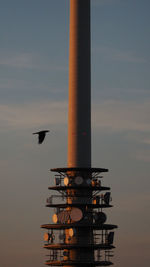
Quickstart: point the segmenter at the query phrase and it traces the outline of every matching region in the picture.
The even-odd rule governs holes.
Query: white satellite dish
[[[72,208],[71,212],[70,213],[70,218],[74,221],[80,221],[82,219],[83,215],[82,211],[80,209],[76,208]]]
[[[83,178],[81,176],[77,176],[75,179],[75,184],[80,185],[83,183]]]
[[[76,234],[76,230],[72,228],[70,228],[69,231],[69,236],[72,237]]]
[[[53,214],[52,219],[54,223],[57,223],[58,222],[58,218],[57,214]]]
[[[64,180],[64,185],[67,186],[68,186],[69,182],[69,178],[67,177],[65,177]]]

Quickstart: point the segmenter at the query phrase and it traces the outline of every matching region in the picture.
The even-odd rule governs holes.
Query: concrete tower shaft
[[[90,0],[70,0],[70,28],[69,61],[69,105],[68,138],[68,167],[91,167],[91,69],[90,34]]]

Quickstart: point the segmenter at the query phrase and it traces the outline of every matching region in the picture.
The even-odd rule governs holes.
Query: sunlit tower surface
[[[59,192],[56,194],[52,194],[47,200],[47,207],[53,208],[54,212],[52,218],[52,223],[45,224],[40,227],[46,229],[44,236],[44,246],[47,250],[47,259],[45,264],[51,266],[105,266],[112,265],[111,259],[113,255],[113,248],[114,230],[118,226],[106,223],[107,218],[104,209],[112,207],[110,204],[111,199],[110,192],[110,188],[103,186],[101,181],[103,177],[101,173],[108,172],[108,169],[91,167],[91,69],[90,28],[90,0],[70,0],[70,33],[69,56],[69,108],[68,131],[68,166],[65,168],[58,168],[50,170],[56,173],[54,186],[48,188],[53,192]]]

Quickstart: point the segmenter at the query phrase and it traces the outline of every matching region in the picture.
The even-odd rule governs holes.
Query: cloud
[[[100,53],[105,59],[109,60],[118,61],[134,63],[145,63],[146,61],[146,59],[145,58],[135,54],[135,52],[131,51],[125,51],[117,49],[110,47],[104,46],[101,46],[93,48],[93,52]]]
[[[1,56],[0,61],[0,65],[11,67],[22,68],[33,68],[38,67],[34,64],[33,60],[34,62],[32,54],[27,53],[23,53],[21,54],[11,55],[8,57]]]
[[[31,69],[48,70],[63,71],[67,71],[69,67],[58,65],[57,66],[54,62],[50,64],[45,61],[46,62],[43,62],[43,58],[40,58],[40,56],[33,53],[15,53],[14,55],[4,56],[5,55],[0,55],[0,64],[1,66],[5,66],[11,68],[18,68]]]
[[[150,124],[149,120],[150,108],[150,101],[146,100],[148,101],[138,103],[130,101],[130,102],[117,101],[113,100],[115,101],[105,101],[101,103],[95,103],[93,107],[92,117],[93,127],[94,127],[101,130],[109,132],[130,132],[134,131],[143,133],[148,132],[150,132]]]
[[[105,5],[112,4],[116,3],[116,1],[118,2],[120,0],[98,0],[94,0],[92,4],[94,6]]]
[[[140,193],[142,192],[134,193],[132,191],[132,194],[128,192],[128,195],[121,193],[123,194],[119,195],[119,207],[118,205],[117,210],[120,212],[127,213],[136,214],[138,215],[143,213],[143,206],[145,210],[146,209],[149,209],[150,197],[149,193]]]
[[[0,94],[6,94],[8,101],[8,93],[5,93],[9,91],[13,93],[15,99],[16,98],[17,100],[17,96],[20,95],[22,96],[22,93],[23,91],[26,97],[28,96],[30,99],[31,101],[31,95],[34,93],[37,97],[38,92],[41,92],[41,97],[43,94],[43,92],[47,92],[55,94],[62,94],[62,91],[64,94],[64,90],[66,90],[66,88],[64,89],[62,85],[61,88],[57,87],[52,87],[50,83],[50,81],[45,80],[38,81],[40,80],[35,81],[35,80],[33,81],[29,79],[11,78],[7,77],[0,80]],[[0,102],[4,101],[5,100],[1,98]],[[31,93],[26,93],[29,92]],[[12,94],[11,95],[12,97]]]
[[[99,131],[103,131],[109,133],[135,132],[144,134],[150,132],[150,125],[149,121],[150,107],[150,101],[146,101],[138,103],[132,101],[128,102],[111,100],[97,103],[98,102],[93,103],[92,110],[92,126],[95,130]],[[5,127],[14,128],[23,128],[36,126],[37,127],[47,124],[62,125],[67,125],[67,111],[67,101],[54,101],[42,100],[44,101],[26,103],[22,105],[20,104],[0,105],[0,116],[1,126]],[[142,134],[140,138],[143,138]]]
[[[147,144],[145,145],[150,145],[150,138],[146,138],[142,140],[142,143]]]
[[[56,125],[60,126],[64,125],[65,126],[67,122],[67,102],[63,101],[59,102],[49,101],[42,101],[40,102],[32,103],[21,105],[0,105],[0,116],[1,126],[3,130],[16,129],[37,128],[41,127],[45,125]]]
[[[135,157],[138,161],[142,161],[145,162],[150,163],[150,151],[148,150],[143,150],[145,149],[137,151],[136,152]]]

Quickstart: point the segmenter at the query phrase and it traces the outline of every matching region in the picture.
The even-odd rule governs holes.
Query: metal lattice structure
[[[41,226],[42,228],[47,229],[47,233],[45,236],[45,243],[44,248],[49,249],[48,259],[45,265],[54,266],[107,266],[112,264],[111,259],[113,255],[112,251],[114,247],[113,244],[114,229],[118,226],[105,223],[107,218],[104,210],[111,207],[110,203],[111,199],[109,190],[111,188],[102,186],[102,178],[101,173],[109,171],[107,169],[93,168],[89,169],[83,168],[60,168],[51,170],[58,173],[55,177],[55,185],[48,188],[51,190],[59,192],[59,195],[51,195],[47,200],[47,207],[54,208],[54,213],[53,218],[54,224],[46,224]],[[76,260],[74,259],[75,255],[78,255]]]

